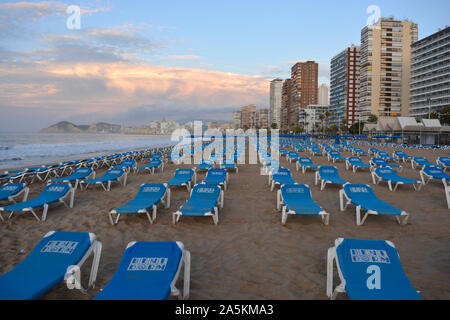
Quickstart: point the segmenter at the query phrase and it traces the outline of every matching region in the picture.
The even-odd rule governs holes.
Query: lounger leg
[[[330,217],[329,213],[328,213],[321,215],[324,225],[328,225],[329,223],[329,217]]]
[[[283,227],[286,223],[287,219],[287,211],[286,206],[283,206],[282,213],[282,222],[281,220]]]
[[[184,250],[184,272],[183,283],[184,281],[183,290],[183,294],[182,298],[183,300],[188,298],[189,297],[190,283],[190,269],[191,259],[190,252],[186,250]]]
[[[94,256],[92,264],[90,276],[89,281],[89,285],[87,286],[94,288],[98,270],[102,247],[102,243],[99,241],[95,241],[95,245],[93,251]]]
[[[108,213],[108,214],[110,222],[110,223],[114,226],[117,222],[114,221],[113,213],[111,212]],[[116,220],[118,221],[118,219]]]
[[[277,208],[278,212],[280,210],[281,202],[281,189],[277,191]]]
[[[332,247],[328,249],[327,256],[327,285],[326,292],[327,296],[331,299],[333,299],[334,295],[333,288],[333,274],[334,268],[333,270],[334,265],[334,261],[336,253],[335,252],[335,247]]]
[[[48,208],[49,207],[48,204],[44,204],[43,208],[43,212],[41,221],[43,221],[43,223],[46,219]],[[35,214],[33,210],[31,210],[32,214],[39,220],[39,219],[36,214]]]
[[[218,223],[218,218],[219,220],[218,215],[218,208],[216,207],[214,207],[214,211],[213,220],[215,225],[219,224]]]
[[[0,219],[1,221],[5,221],[1,213],[1,210],[0,212]]]
[[[151,224],[153,219],[154,222],[156,220],[157,210],[157,206],[156,204],[152,206],[153,211],[152,216],[152,220],[150,220]]]
[[[167,186],[165,206],[166,208],[170,208],[171,196],[171,189],[168,187]]]

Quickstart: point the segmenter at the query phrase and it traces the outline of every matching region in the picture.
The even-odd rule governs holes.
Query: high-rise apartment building
[[[410,115],[416,117],[427,118],[429,113],[438,112],[444,108],[450,107],[450,26],[418,41],[414,42],[412,46],[411,69],[410,92]]]
[[[279,128],[281,127],[281,118],[282,90],[283,80],[278,78],[273,80],[270,83],[270,107],[269,120],[270,124],[268,125],[276,124],[278,129]]]
[[[369,115],[373,114],[377,116],[409,116],[409,88],[411,53],[411,44],[418,39],[418,25],[410,21],[403,21],[392,19],[381,18],[373,25],[369,25],[362,29],[361,34],[360,65],[360,81],[358,105],[362,120],[366,120]]]
[[[290,111],[293,105],[294,105],[293,101],[292,86],[292,79],[287,79],[283,82],[282,89],[282,97],[281,118],[281,125],[280,129],[285,130],[289,128],[290,118]]]
[[[330,124],[341,125],[343,119],[346,121],[347,126],[350,126],[357,121],[357,107],[358,97],[359,75],[359,51],[360,47],[352,45],[335,56],[331,59],[330,72]]]
[[[269,109],[263,108],[259,108],[261,109],[256,109],[256,111],[254,111],[254,122],[252,126],[252,128],[265,129],[267,129],[269,125],[268,121],[269,117]]]
[[[253,114],[256,110],[256,106],[252,104],[250,104],[250,105],[242,107],[241,110],[241,128],[245,129],[246,128],[252,128],[254,125],[254,119],[253,121],[254,114]]]
[[[241,116],[241,112],[240,110],[236,110],[232,112],[232,128],[234,129],[238,129],[242,127]]]
[[[292,90],[291,91],[293,99],[293,104],[289,111],[289,128],[296,128],[299,124],[299,113],[300,109],[305,108],[311,104],[318,104],[318,64],[313,61],[309,61],[305,62],[297,62],[291,69]]]
[[[329,89],[327,85],[326,84],[322,84],[319,86],[318,97],[318,104],[321,105],[329,105]]]

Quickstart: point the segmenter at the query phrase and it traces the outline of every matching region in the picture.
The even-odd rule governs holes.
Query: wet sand
[[[318,216],[289,216],[286,226],[281,226],[281,213],[276,210],[276,191],[270,192],[267,175],[260,175],[260,165],[239,165],[239,173],[230,172],[230,183],[225,195],[224,208],[219,211],[219,224],[215,226],[211,217],[182,217],[178,224],[172,225],[172,215],[190,196],[185,188],[172,189],[170,208],[159,207],[156,220],[152,226],[145,215],[122,216],[117,226],[110,225],[107,212],[133,199],[141,183],[163,183],[171,178],[176,168],[194,166],[166,164],[163,172],[129,174],[126,187],[114,183],[109,193],[98,187],[76,192],[74,209],[68,209],[61,204],[50,207],[46,222],[39,222],[30,214],[15,214],[10,220],[0,223],[2,238],[0,245],[0,274],[4,274],[22,261],[44,235],[50,230],[94,232],[103,245],[96,285],[87,295],[75,290],[68,290],[63,282],[46,294],[40,299],[93,299],[109,281],[117,268],[127,243],[131,241],[182,241],[191,253],[191,282],[190,299],[326,299],[326,253],[337,237],[389,240],[396,245],[405,272],[414,288],[421,291],[423,299],[450,299],[450,211],[447,207],[442,182],[431,182],[417,192],[410,186],[401,186],[394,192],[389,191],[387,184],[373,185],[369,171],[347,171],[343,162],[337,164],[340,176],[350,182],[370,184],[379,198],[409,213],[410,217],[407,226],[400,226],[393,217],[369,216],[363,226],[356,226],[355,208],[351,205],[344,213],[339,210],[339,187],[327,185],[323,192],[314,183],[314,172],[308,170],[305,175],[295,169],[295,163],[289,164],[283,156],[281,165],[290,169],[295,181],[310,185],[313,199],[330,214],[330,223],[326,227]],[[407,149],[406,154],[425,156],[431,161],[449,152]],[[420,180],[419,169],[413,170],[410,165],[401,163],[405,168],[400,175]],[[35,182],[30,187],[29,199],[39,194],[45,185]],[[325,157],[313,157],[313,162],[320,165],[331,165]],[[90,260],[82,270],[82,280],[88,281]],[[196,181],[201,182],[206,173],[199,173]],[[97,169],[97,178],[107,169]],[[379,148],[392,154],[392,148]],[[370,157],[363,157],[363,161],[368,163]],[[351,152],[341,152],[346,157]],[[300,155],[311,156],[303,151]],[[339,298],[347,299],[345,294]]]

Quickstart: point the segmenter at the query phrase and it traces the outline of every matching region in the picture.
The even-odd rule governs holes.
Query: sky
[[[319,65],[319,83],[329,84],[329,64],[332,57],[352,44],[360,45],[360,30],[377,16],[409,19],[419,25],[419,40],[450,24],[450,1],[446,0],[373,0],[271,1],[259,0],[223,1],[183,0],[161,1],[145,0],[123,1],[74,1],[69,2],[51,1],[0,1],[0,131],[37,131],[64,119],[81,125],[101,121],[126,125],[144,125],[163,118],[183,122],[191,120],[231,120],[231,111],[250,103],[267,108],[269,104],[269,82],[275,78],[289,78],[292,65],[298,61],[315,60]],[[80,11],[66,11],[75,5]]]

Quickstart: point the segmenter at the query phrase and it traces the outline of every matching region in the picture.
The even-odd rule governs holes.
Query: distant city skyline
[[[169,3],[146,1],[121,2],[117,1],[79,1],[81,28],[70,28],[73,12],[67,13],[67,8],[73,4],[60,1],[13,1],[0,3],[0,32],[3,38],[0,47],[0,131],[36,131],[62,120],[80,123],[105,122],[141,125],[162,117],[180,122],[198,119],[207,121],[230,120],[232,110],[251,103],[268,109],[270,81],[275,78],[289,79],[291,66],[300,61],[312,60],[318,62],[318,84],[329,84],[330,59],[342,49],[360,41],[360,32],[374,13],[366,10],[375,4],[380,10],[381,16],[408,19],[418,24],[418,39],[422,39],[448,24],[449,2],[445,0],[424,2],[411,0],[383,1],[312,1],[284,1],[275,7],[272,2],[240,2],[176,1]]]

